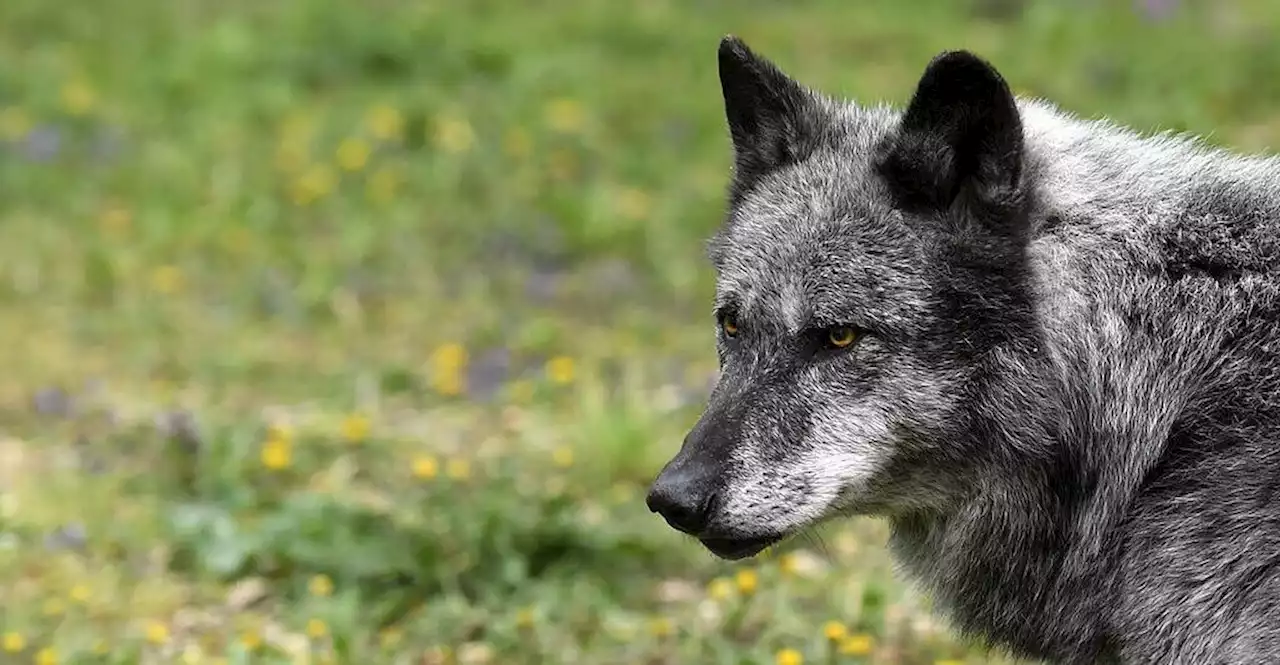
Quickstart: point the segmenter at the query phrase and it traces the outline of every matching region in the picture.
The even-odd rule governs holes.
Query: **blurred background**
[[[733,32],[807,85],[861,102],[905,102],[927,60],[943,48],[970,48],[994,61],[1017,91],[1148,130],[1190,131],[1242,150],[1264,150],[1280,143],[1280,6],[1268,0],[505,0],[5,0],[0,3],[0,610],[0,663],[561,663],[608,664],[1009,663],[952,635],[886,559],[883,523],[853,520],[739,565],[719,562],[644,509],[644,489],[696,418],[715,368],[710,300],[713,282],[701,242],[719,224],[730,158],[714,55],[720,36]]]

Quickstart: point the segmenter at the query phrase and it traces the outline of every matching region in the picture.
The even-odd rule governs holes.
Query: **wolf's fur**
[[[1040,101],[1013,98],[1003,80],[983,60],[959,51],[933,60],[906,110],[837,101],[800,86],[733,37],[721,44],[719,68],[736,161],[726,221],[708,247],[717,275],[716,314],[738,328],[735,338],[716,330],[722,373],[704,414],[651,490],[649,505],[723,557],[738,558],[841,513],[884,515],[893,527],[892,546],[905,569],[932,591],[959,627],[1029,656],[1065,663],[1280,663],[1280,213],[1280,159],[1240,156],[1183,138],[1142,136],[1106,122],[1079,119]],[[861,335],[848,349],[824,348],[824,329],[854,325]]]

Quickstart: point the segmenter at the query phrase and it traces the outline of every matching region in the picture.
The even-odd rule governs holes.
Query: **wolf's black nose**
[[[713,486],[704,474],[697,472],[696,465],[683,464],[669,466],[660,473],[646,497],[646,503],[650,510],[662,516],[673,528],[691,535],[697,535],[705,529],[708,521]]]

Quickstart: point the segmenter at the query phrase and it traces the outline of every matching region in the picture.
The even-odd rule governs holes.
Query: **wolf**
[[[929,592],[955,628],[1021,657],[1057,663],[1280,664],[1280,158],[1238,153],[1176,133],[1139,133],[1107,119],[1084,119],[1044,100],[1016,95],[991,63],[968,50],[946,51],[929,61],[905,106],[843,100],[801,84],[731,34],[718,45],[719,78],[733,154],[725,217],[705,247],[716,281],[713,315],[720,374],[699,419],[648,490],[647,507],[722,559],[744,559],[831,518],[864,514],[888,520],[893,557],[907,576]]]

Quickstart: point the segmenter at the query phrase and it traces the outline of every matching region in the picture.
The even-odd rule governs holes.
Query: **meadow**
[[[645,509],[644,490],[696,418],[716,370],[704,239],[721,220],[730,155],[714,58],[719,37],[733,32],[807,84],[860,102],[904,102],[928,58],[945,48],[971,48],[994,61],[1018,92],[1150,130],[1191,131],[1245,151],[1280,146],[1280,6],[1261,0],[1105,2],[1101,0],[555,0],[283,0],[3,0],[0,12],[0,663],[739,664],[964,664],[1013,662],[954,635],[887,559],[883,523],[862,519],[831,526],[744,563],[721,563]]]

